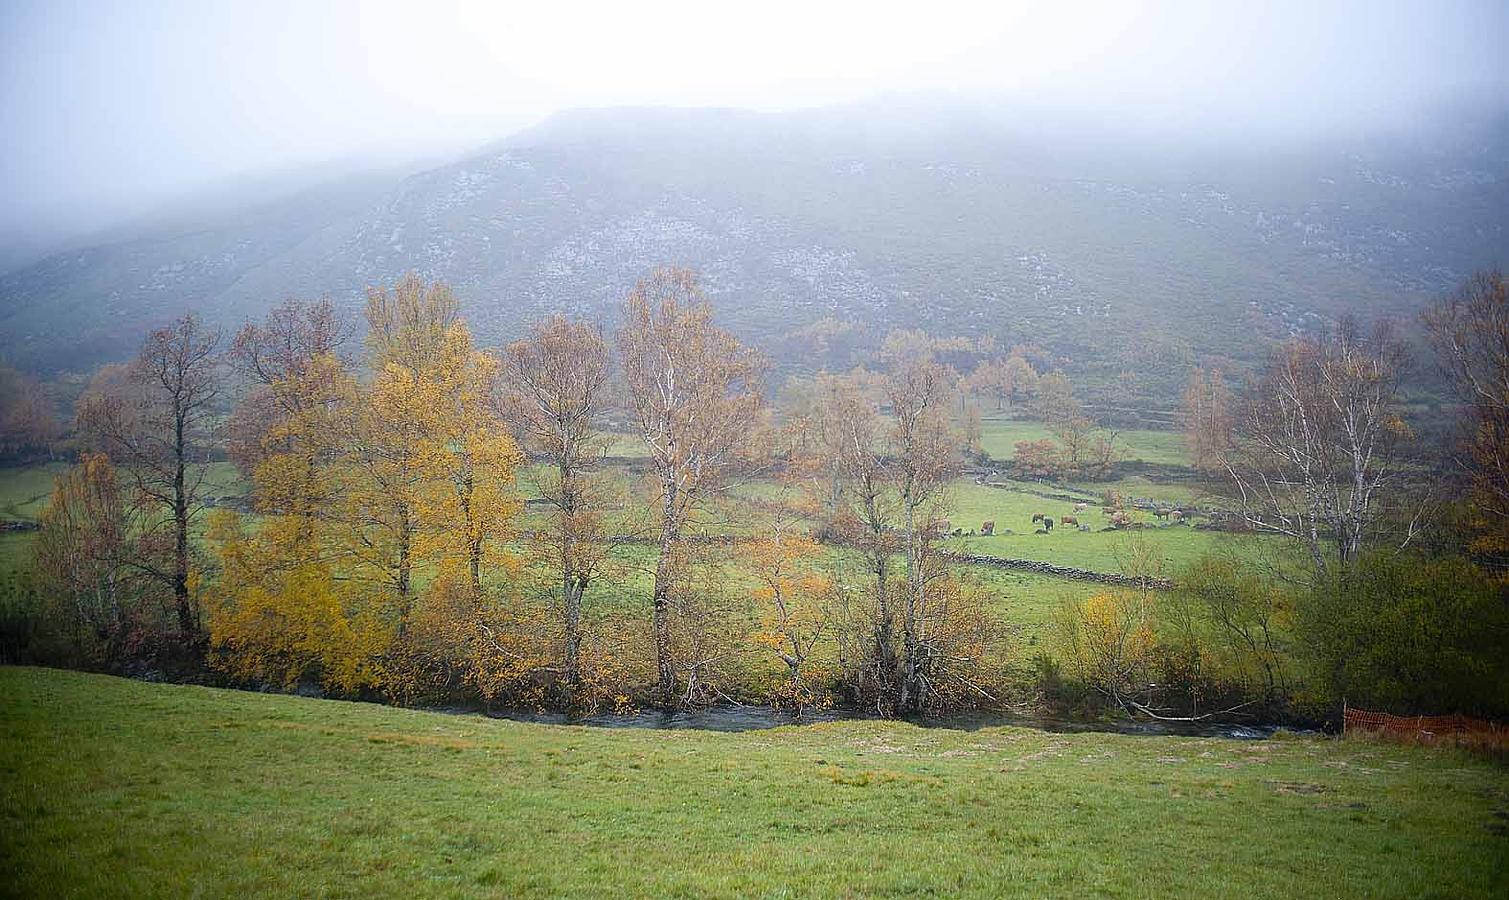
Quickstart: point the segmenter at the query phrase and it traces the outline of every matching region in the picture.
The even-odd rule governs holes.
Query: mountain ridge
[[[1324,323],[1345,312],[1406,315],[1471,272],[1509,257],[1509,131],[1502,124],[1357,147],[1340,144],[1244,158],[1234,165],[1187,146],[1161,159],[1145,147],[1126,153],[1033,140],[1030,130],[949,109],[912,118],[841,109],[772,114],[735,110],[616,109],[566,112],[444,165],[342,188],[338,179],[251,211],[205,216],[203,227],[125,236],[116,243],[73,249],[0,276],[0,302],[10,313],[0,356],[27,369],[76,370],[129,355],[145,328],[190,308],[230,328],[290,296],[329,295],[348,316],[358,313],[363,289],[410,271],[451,282],[483,343],[499,343],[530,319],[556,310],[608,322],[634,279],[658,263],[685,264],[701,270],[710,296],[731,328],[795,365],[844,365],[850,358],[823,358],[790,336],[824,317],[859,326],[870,341],[890,327],[910,327],[1047,347],[1072,371],[1098,381],[1146,368],[1148,389],[1166,395],[1195,361],[1250,360],[1258,342]]]

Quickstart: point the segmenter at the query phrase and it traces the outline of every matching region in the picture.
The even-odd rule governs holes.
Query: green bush
[[[1504,586],[1463,558],[1374,553],[1333,573],[1299,598],[1296,610],[1296,628],[1313,690],[1333,708],[1344,699],[1351,705],[1401,714],[1463,713],[1491,717],[1509,716],[1509,607]]]

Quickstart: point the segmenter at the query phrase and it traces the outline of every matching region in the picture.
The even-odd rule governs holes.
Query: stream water
[[[727,705],[684,711],[647,710],[630,713],[599,713],[583,716],[515,710],[486,710],[451,708],[447,712],[485,715],[489,717],[523,722],[594,727],[737,732],[837,721],[869,720],[875,718],[852,710],[821,710],[797,714],[762,706]],[[1002,713],[970,713],[912,719],[912,723],[924,727],[970,731],[986,727],[1007,726],[1027,727],[1058,733],[1100,732],[1136,735],[1170,735],[1254,740],[1270,737],[1279,726],[1207,722],[1116,721],[1079,721],[1038,716],[1021,716]]]

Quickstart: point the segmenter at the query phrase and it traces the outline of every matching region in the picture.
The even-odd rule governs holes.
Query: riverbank
[[[0,746],[3,864],[15,892],[35,896],[291,895],[354,896],[603,895],[637,896],[890,895],[1330,896],[1502,896],[1509,887],[1503,824],[1509,812],[1509,772],[1489,762],[1450,752],[1311,737],[1258,740],[1055,733],[1018,728],[929,729],[896,722],[844,721],[739,733],[562,727],[26,668],[0,668]]]

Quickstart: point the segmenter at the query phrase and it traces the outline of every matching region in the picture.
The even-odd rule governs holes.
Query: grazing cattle
[[[1176,509],[1169,512],[1168,514],[1171,520],[1176,523],[1183,521],[1185,515],[1179,510]]]
[[[1064,525],[1069,525],[1078,526],[1079,524],[1077,517],[1065,515],[1060,519],[1060,523]]]
[[[993,535],[995,524],[993,520],[983,522],[980,530],[982,535],[987,536]]]
[[[1032,517],[1031,522],[1034,524],[1041,523],[1046,519],[1045,514],[1041,513],[1035,513]]]
[[[1045,530],[1051,532],[1054,525],[1054,520],[1050,517],[1044,516],[1042,522]]]
[[[1074,510],[1075,514],[1084,512],[1088,509],[1089,505],[1088,503],[1080,502],[1074,505]]]
[[[951,531],[951,535],[955,537],[959,537],[963,536],[963,528],[955,528]]]
[[[1153,513],[1156,518],[1163,519],[1168,518],[1170,514],[1170,509],[1159,507],[1153,510]]]

